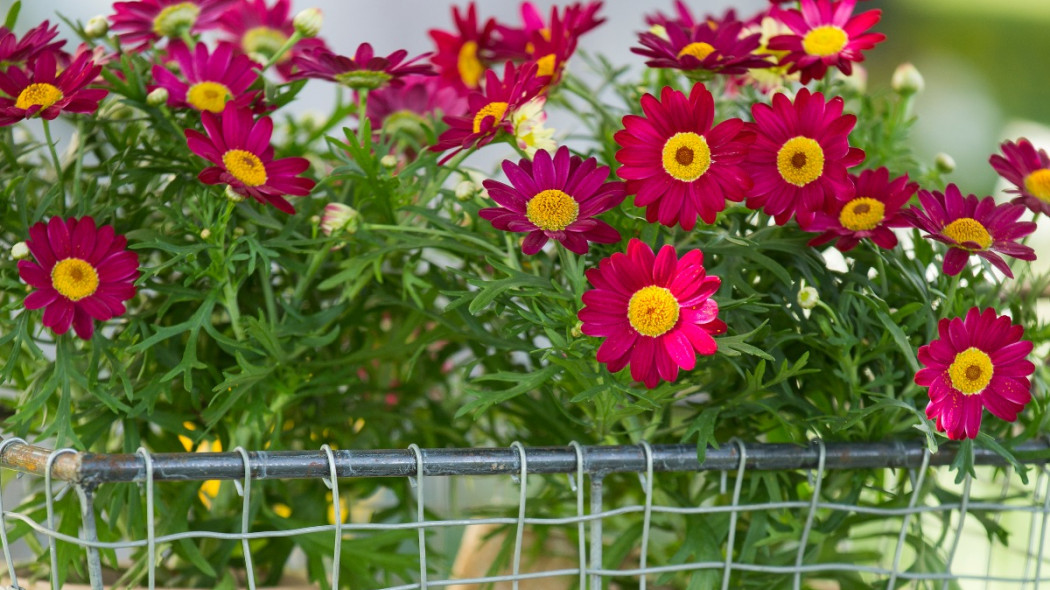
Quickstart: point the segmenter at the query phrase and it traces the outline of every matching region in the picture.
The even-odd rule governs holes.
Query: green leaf
[[[14,30],[21,7],[21,0],[16,0],[8,11],[5,20],[4,26],[9,30]]]
[[[198,547],[189,539],[180,539],[178,543],[181,550],[179,553],[188,560],[203,573],[210,577],[216,577],[217,573],[209,563],[207,558],[203,555]]]
[[[692,422],[682,438],[683,443],[690,440],[695,433],[697,440],[697,459],[700,464],[703,464],[706,458],[706,453],[708,445],[715,449],[719,448],[717,441],[714,436],[714,432],[718,417],[721,411],[720,407],[708,407],[701,412]]]
[[[550,365],[532,373],[500,372],[475,378],[474,382],[496,381],[517,384],[509,388],[498,392],[485,391],[472,388],[468,388],[468,393],[479,396],[456,411],[455,417],[459,418],[471,412],[476,417],[492,406],[501,403],[524,393],[537,389],[541,384],[557,375],[561,369],[555,365]]]

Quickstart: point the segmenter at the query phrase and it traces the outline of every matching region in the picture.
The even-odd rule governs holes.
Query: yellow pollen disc
[[[811,138],[801,136],[797,136],[784,143],[777,155],[777,169],[783,179],[787,182],[798,187],[802,187],[817,179],[822,175],[824,166],[824,153],[819,143]]]
[[[44,109],[49,107],[63,98],[63,94],[60,89],[53,85],[46,83],[34,83],[27,86],[18,96],[15,103],[16,108],[25,110],[33,106],[39,106]]]
[[[966,242],[972,242],[979,245],[978,250],[985,250],[992,244],[992,237],[984,226],[979,222],[972,218],[961,218],[953,221],[945,227],[942,231],[944,235],[954,240],[961,245]]]
[[[579,213],[579,205],[576,200],[563,191],[555,189],[548,189],[538,193],[527,202],[526,209],[526,217],[539,228],[549,231],[562,231],[576,220]]]
[[[1024,187],[1027,192],[1044,202],[1050,202],[1050,169],[1045,168],[1034,171],[1024,178]]]
[[[159,36],[170,37],[176,37],[189,30],[196,21],[200,13],[200,8],[194,2],[183,2],[167,7],[160,11],[153,21],[153,32]]]
[[[215,82],[204,81],[193,85],[187,90],[187,102],[195,108],[202,111],[209,111],[213,113],[221,113],[224,109],[227,100],[232,94],[225,85]]]
[[[264,26],[249,29],[242,37],[241,42],[242,48],[247,55],[261,54],[270,57],[276,54],[284,44],[288,41],[288,37],[280,30]],[[282,62],[291,58],[292,52],[287,52],[278,60]]]
[[[556,58],[555,54],[551,53],[537,60],[537,70],[536,75],[540,77],[547,76],[553,76],[555,72],[556,62]]]
[[[477,43],[473,41],[468,41],[463,44],[459,51],[457,61],[457,69],[461,79],[468,88],[477,88],[482,77],[485,69],[483,65],[477,57]]]
[[[473,133],[479,133],[484,120],[488,117],[495,118],[494,125],[498,125],[503,119],[509,105],[505,102],[492,102],[481,108],[475,116],[473,123]]]
[[[224,153],[223,162],[226,170],[246,186],[253,187],[265,184],[268,178],[263,162],[254,154],[245,150],[233,149]]]
[[[675,179],[687,182],[691,182],[701,177],[709,168],[711,164],[711,153],[705,137],[692,132],[679,132],[669,138],[662,149],[662,164],[665,171]]]
[[[832,25],[824,25],[813,29],[804,36],[802,43],[803,49],[807,54],[822,57],[827,57],[839,54],[849,41],[847,33],[839,27]]]
[[[631,325],[636,331],[645,336],[657,337],[671,330],[677,323],[680,312],[680,304],[668,288],[650,285],[635,292],[630,299],[628,305],[628,318]]]
[[[854,231],[861,231],[874,229],[885,217],[885,206],[881,201],[867,197],[859,197],[850,201],[843,207],[838,220],[844,228]]]
[[[52,285],[56,291],[68,299],[75,302],[91,295],[98,289],[99,279],[97,271],[90,263],[78,258],[67,258],[57,262],[51,272]]]
[[[970,347],[962,352],[958,353],[948,370],[952,386],[965,395],[971,395],[978,394],[986,388],[993,376],[994,370],[993,364],[990,358],[985,352],[974,347]]]
[[[713,46],[705,42],[692,42],[684,47],[678,52],[677,57],[681,58],[686,55],[690,55],[697,58],[699,60],[703,60],[715,50]]]

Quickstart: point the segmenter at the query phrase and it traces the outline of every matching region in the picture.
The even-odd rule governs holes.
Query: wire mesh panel
[[[1041,463],[1049,448],[1045,442],[1029,442],[1013,450],[1037,466],[1024,481],[994,453],[976,450],[976,478],[942,469],[954,458],[949,448],[934,454],[918,443],[836,444],[817,441],[805,448],[791,445],[733,443],[709,450],[702,464],[691,445],[525,447],[460,449],[334,450],[326,444],[318,451],[195,453],[97,455],[34,447],[16,438],[0,441],[0,464],[9,469],[42,476],[46,513],[26,513],[0,505],[0,534],[11,587],[23,587],[11,555],[12,534],[41,538],[54,573],[61,552],[77,551],[77,571],[94,588],[112,587],[102,569],[138,554],[142,585],[154,588],[173,548],[219,542],[223,550],[239,552],[238,585],[254,589],[272,568],[270,546],[294,538],[323,569],[322,586],[405,590],[419,588],[747,588],[1039,588],[1050,584],[1044,549],[1050,510],[1050,477]],[[158,512],[155,500],[163,486],[198,485],[211,480],[231,480],[242,508],[239,531],[221,531],[195,521],[171,533],[180,514]],[[264,502],[267,486],[286,479],[314,480],[318,511],[277,525],[259,515],[280,511]],[[120,489],[141,500],[143,531],[137,538],[107,539],[106,523],[112,516],[94,508],[95,497]],[[384,511],[382,493],[350,503],[346,492],[381,477],[386,487],[408,486],[412,505]],[[59,576],[51,575],[51,587],[59,587]]]

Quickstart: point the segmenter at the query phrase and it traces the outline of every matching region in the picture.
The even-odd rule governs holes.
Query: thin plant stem
[[[53,166],[56,176],[56,180],[62,191],[61,199],[62,211],[64,215],[66,208],[66,200],[64,192],[64,177],[61,162],[56,149],[56,143],[53,138],[50,127],[50,121],[43,119],[42,121],[45,138],[51,157]]]

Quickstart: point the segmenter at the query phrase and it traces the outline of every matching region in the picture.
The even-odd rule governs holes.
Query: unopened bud
[[[163,87],[158,87],[147,93],[146,102],[149,106],[158,107],[166,104],[169,98],[169,91]]]
[[[388,154],[383,156],[380,160],[380,164],[384,167],[388,169],[392,169],[396,167],[398,163],[398,160],[396,156],[392,154]]]
[[[204,228],[200,233],[199,235],[202,240],[206,240],[210,238],[211,234],[211,233],[210,229],[206,228]]]
[[[814,309],[820,301],[819,292],[814,288],[810,286],[805,286],[800,289],[798,295],[798,304],[804,309]]]
[[[243,236],[245,233],[245,229],[240,226],[236,226],[238,227],[234,227],[233,232],[232,232],[234,236],[238,238]]]
[[[316,8],[308,8],[301,11],[294,17],[293,22],[294,30],[304,37],[309,38],[315,37],[319,34],[323,21],[323,15],[320,9]]]
[[[891,86],[894,91],[901,95],[908,95],[920,93],[924,88],[924,80],[921,74],[913,64],[906,62],[898,66],[892,75],[891,82]]]
[[[84,33],[90,38],[98,38],[107,34],[109,28],[108,21],[104,15],[98,15],[89,19],[84,26]]]
[[[225,195],[228,200],[234,203],[238,203],[246,199],[245,195],[239,193],[235,190],[233,186],[227,185],[225,191]]]
[[[20,260],[24,259],[29,257],[30,252],[26,242],[23,241],[16,243],[12,246],[10,254],[13,259]]]
[[[457,184],[454,190],[454,194],[457,199],[461,201],[465,201],[468,200],[476,195],[479,187],[471,180],[464,180]]]
[[[349,206],[342,203],[337,203],[333,202],[326,205],[320,222],[320,226],[325,235],[329,236],[336,232],[355,233],[358,228],[360,216],[356,210]]]
[[[574,338],[579,338],[583,336],[582,328],[583,326],[583,322],[578,320],[570,331],[570,335]]]
[[[953,158],[949,154],[941,152],[936,155],[934,159],[934,163],[937,170],[942,173],[949,173],[955,170],[956,164]]]

